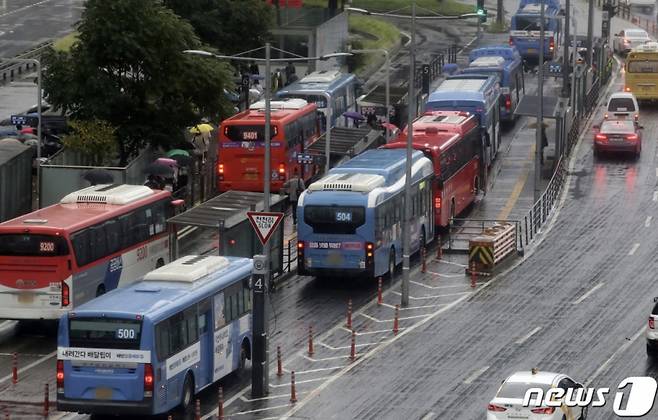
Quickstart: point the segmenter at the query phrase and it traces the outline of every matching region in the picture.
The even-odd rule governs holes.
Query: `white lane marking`
[[[194,227],[188,226],[184,228],[179,232],[178,233],[178,239],[180,240],[184,238],[191,233],[197,230],[198,228],[199,227]]]
[[[312,362],[328,361],[342,359],[348,358],[351,356],[347,355],[341,356],[337,356],[322,358],[317,359],[310,357],[305,354],[302,357]],[[244,390],[248,389],[250,388],[244,388],[246,389]]]
[[[658,201],[658,191],[654,191],[653,196],[653,201],[656,202]]]
[[[540,330],[541,330],[541,327],[537,327],[531,331],[526,335],[517,340],[515,343],[519,345],[522,344],[535,334]]]
[[[468,267],[467,266],[467,265],[450,261],[445,260],[441,259],[437,261],[440,263],[443,263],[458,266],[464,268]]]
[[[389,333],[391,332],[390,328],[385,330],[368,331],[364,332],[356,332],[355,330],[355,335],[357,336],[368,335],[385,333]],[[343,330],[351,334],[352,330],[349,329],[345,327],[342,327]],[[399,328],[401,330],[405,328]]]
[[[436,417],[437,419],[437,414],[433,412],[428,412],[427,414],[423,416],[420,420],[434,420]]]
[[[287,393],[286,394],[282,394],[263,397],[251,399],[241,395],[240,399],[245,402],[249,402],[264,401],[288,397],[289,398],[291,394]],[[297,395],[302,394],[302,392],[296,392]]]
[[[381,320],[377,318],[371,316],[364,313],[361,313],[360,315],[372,321],[380,323],[393,322],[394,320],[395,319],[391,319]],[[398,319],[399,321],[420,318],[424,318],[430,316],[428,315],[417,315],[415,316],[403,317],[399,317]]]
[[[467,379],[463,380],[465,384],[470,384],[481,375],[488,370],[490,366],[485,366],[473,372]]]
[[[295,385],[301,384],[314,382],[323,381],[331,378],[331,376],[326,376],[328,377],[323,377],[315,378],[299,381],[295,381]],[[274,384],[270,383],[269,386],[274,388],[285,387],[291,387],[290,383],[276,384]]]
[[[626,339],[622,345],[591,375],[584,384],[586,387],[590,385],[593,380],[605,370],[608,365],[612,362],[612,360],[632,345],[635,340],[645,331],[645,325],[643,325],[630,339]]]
[[[50,353],[35,361],[23,367],[18,369],[18,373],[19,375],[24,372],[56,356],[57,354],[57,350],[56,350],[51,353]],[[0,378],[0,383],[2,383],[12,378],[13,374],[10,374],[2,378]]]
[[[248,414],[249,414],[266,411],[274,410],[276,409],[289,407],[289,403],[284,405],[275,406],[262,408],[252,410],[239,412],[232,415],[233,416]],[[205,416],[200,419],[205,420],[215,415],[215,412],[213,412]]]
[[[437,304],[433,305],[430,305],[412,306],[401,308],[398,309],[401,311],[409,310],[422,309],[435,308],[437,307],[444,306],[447,304]],[[382,306],[389,307],[387,308],[395,309],[395,306],[390,304],[384,303],[382,303]]]
[[[465,284],[461,283],[462,284],[449,285],[437,286],[433,286],[418,282],[414,281],[410,281],[410,283],[415,284],[422,287],[434,290],[438,289],[451,288],[463,287],[467,287]],[[460,276],[464,277],[463,275]]]
[[[640,246],[640,243],[635,243],[631,249],[628,253],[629,256],[634,255],[634,254]]]
[[[426,270],[426,273],[434,275],[441,277],[450,278],[464,277],[464,274],[444,274],[435,272],[428,270]]]
[[[296,376],[297,375],[306,374],[319,372],[326,371],[336,370],[344,368],[347,365],[341,365],[339,366],[313,369],[309,370],[299,371],[295,371]],[[286,372],[290,373],[290,370],[283,368],[283,371]]]
[[[471,291],[467,291],[465,292],[451,293],[447,294],[435,295],[429,295],[416,297],[414,296],[409,296],[409,299],[414,300],[432,299],[445,297],[458,296],[465,294],[473,293]],[[400,292],[393,291],[395,292],[391,292],[398,295],[401,295]]]
[[[384,350],[391,344],[401,339],[407,334],[423,326],[428,322],[444,312],[449,310],[461,303],[469,297],[469,295],[465,295],[448,305],[434,312],[421,321],[408,328],[389,340],[384,342],[379,346],[371,350],[343,369],[330,377],[329,379],[321,384],[305,398],[299,402],[290,410],[281,417],[284,420],[288,419],[301,409],[316,396],[318,395],[331,384],[374,355]]]
[[[645,227],[650,227],[652,218],[652,216],[647,216],[646,220],[645,221]]]
[[[578,304],[585,300],[588,297],[594,292],[604,285],[606,283],[602,282],[595,286],[578,299],[572,302],[572,304]]]
[[[337,350],[348,349],[352,346],[351,345],[335,347],[324,343],[322,342],[318,342],[318,346],[319,345],[331,350]],[[370,343],[355,343],[355,347],[375,346],[381,343],[386,340],[381,340],[381,341]]]
[[[658,166],[656,169],[656,177],[658,177]]]
[[[474,37],[461,49],[457,52],[457,55],[460,55],[466,48],[470,47],[471,44],[477,40],[477,36],[475,37]]]
[[[9,16],[13,14],[18,13],[22,11],[27,10],[36,6],[38,6],[49,2],[53,0],[42,0],[42,1],[29,5],[23,7],[0,15],[0,18],[7,16]]]
[[[17,353],[18,356],[23,357],[33,357],[37,358],[49,356],[45,354],[37,354],[21,353]],[[0,353],[0,356],[11,357],[12,357],[14,353]]]

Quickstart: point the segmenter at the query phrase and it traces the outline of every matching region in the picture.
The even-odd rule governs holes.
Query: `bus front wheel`
[[[192,402],[194,395],[194,381],[191,374],[189,373],[185,376],[185,381],[183,387],[180,407],[183,412],[186,412]]]

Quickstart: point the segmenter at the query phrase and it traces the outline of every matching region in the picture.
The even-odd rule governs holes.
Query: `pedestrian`
[[[249,68],[249,73],[253,75],[259,75],[259,68],[256,62],[251,62]]]
[[[377,128],[376,127],[377,122],[377,118],[375,114],[374,113],[369,113],[367,116],[367,124],[373,129]]]
[[[541,147],[540,162],[542,166],[544,162],[544,148],[548,146],[548,140],[546,134],[546,128],[542,123],[541,130]]]
[[[299,197],[306,188],[305,184],[303,180],[299,175],[299,171],[297,167],[295,167],[293,172],[293,176],[284,183],[283,188],[288,194],[290,203],[292,207],[293,224],[296,225],[297,223],[297,205]]]
[[[296,73],[296,69],[292,61],[291,62],[290,60],[285,68],[286,86],[292,83],[292,76],[297,74]]]

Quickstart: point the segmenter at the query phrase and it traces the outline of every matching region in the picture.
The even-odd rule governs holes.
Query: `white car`
[[[654,358],[658,358],[658,297],[654,298],[655,303],[648,320],[648,323],[646,333],[646,350],[648,356]]]
[[[638,122],[639,118],[639,106],[636,98],[634,94],[630,92],[616,92],[611,94],[608,101],[604,118],[607,119],[633,119]]]
[[[636,47],[652,40],[646,31],[641,29],[625,29],[614,35],[613,40],[613,51],[622,54],[626,54]]]
[[[538,406],[523,407],[524,398],[527,390],[531,388],[540,388],[544,390],[544,397],[549,388],[561,388],[565,390],[572,388],[579,388],[584,387],[566,375],[552,372],[542,372],[535,368],[531,370],[516,372],[503,381],[496,394],[487,406],[487,420],[519,419],[538,420],[586,420],[588,407],[571,408],[563,404],[559,407],[552,407],[542,404]],[[535,403],[534,395],[530,402]]]

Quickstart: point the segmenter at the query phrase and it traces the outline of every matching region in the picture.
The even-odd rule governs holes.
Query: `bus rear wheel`
[[[191,374],[188,373],[185,378],[184,384],[183,386],[181,399],[180,408],[183,412],[186,412],[190,406],[194,397],[194,381]]]

